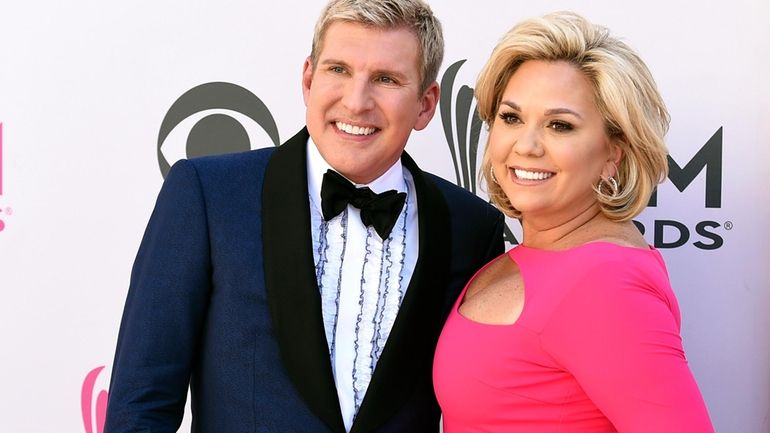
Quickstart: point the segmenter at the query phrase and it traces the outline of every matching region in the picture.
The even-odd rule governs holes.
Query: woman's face
[[[495,120],[491,126],[488,145],[489,157],[496,179],[514,207],[521,212],[523,218],[545,218],[554,224],[562,223],[598,203],[593,188],[602,176],[615,175],[615,165],[622,157],[619,148],[612,144],[606,133],[603,119],[595,103],[592,87],[586,77],[572,64],[562,61],[525,61],[513,75],[504,90]]]

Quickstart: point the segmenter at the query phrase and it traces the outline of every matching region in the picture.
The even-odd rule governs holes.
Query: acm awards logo
[[[668,160],[669,171],[668,180],[676,187],[679,192],[684,192],[698,175],[705,171],[705,208],[721,208],[722,198],[722,180],[723,166],[722,162],[723,130],[720,126],[707,141],[683,167],[669,155]],[[703,250],[714,250],[720,248],[724,243],[723,230],[733,230],[732,222],[726,221],[722,224],[712,220],[705,220],[698,222],[692,227],[688,227],[685,223],[674,220],[654,220],[653,227],[654,245],[658,248],[675,248],[680,247],[693,240],[692,245]],[[648,202],[648,207],[657,207],[657,191],[655,191]],[[634,221],[643,235],[649,229],[638,221]],[[672,238],[665,235],[666,231],[675,233]]]
[[[444,131],[454,167],[456,183],[472,192],[477,194],[477,186],[479,158],[479,140],[482,124],[473,100],[473,89],[463,84],[456,94],[452,94],[457,73],[465,60],[461,60],[449,66],[441,80],[441,97],[439,110]],[[700,173],[705,172],[705,208],[721,208],[722,188],[722,129],[721,126],[686,164],[681,165],[669,155],[668,159],[669,171],[668,180],[681,192],[685,191]],[[682,222],[671,219],[661,219],[652,222],[652,227],[647,227],[639,221],[633,221],[643,234],[652,231],[653,245],[657,248],[678,248],[694,240],[691,244],[700,249],[709,250],[719,249],[724,243],[723,230],[732,230],[732,222],[726,221],[723,225],[716,221],[706,220],[698,222],[692,228]],[[505,239],[509,244],[519,244],[510,227],[505,226]],[[648,203],[648,207],[658,206],[656,190]]]

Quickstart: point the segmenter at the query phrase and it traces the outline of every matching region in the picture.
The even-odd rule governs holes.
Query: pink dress
[[[686,361],[680,335],[680,311],[671,288],[663,259],[657,250],[627,247],[597,241],[564,251],[549,251],[517,246],[505,254],[519,266],[524,284],[525,300],[521,317],[512,325],[482,324],[463,317],[458,311],[467,286],[452,309],[438,342],[434,363],[434,387],[443,412],[445,433],[505,432],[510,433],[580,432],[665,433],[714,432],[705,405]]]

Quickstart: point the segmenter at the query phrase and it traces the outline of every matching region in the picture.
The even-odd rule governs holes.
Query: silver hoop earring
[[[597,186],[598,191],[602,194],[602,186],[607,185],[611,192],[610,197],[614,198],[619,194],[620,188],[618,183],[614,176],[609,176],[606,178],[600,178],[600,182]]]
[[[494,183],[499,185],[499,184],[495,176],[494,172],[494,168],[492,167],[490,167],[490,176],[493,182]]]

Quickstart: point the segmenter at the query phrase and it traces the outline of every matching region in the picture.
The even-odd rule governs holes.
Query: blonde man
[[[278,148],[178,162],[168,175],[135,263],[115,358],[106,428],[107,433],[176,431],[181,420],[189,382],[195,432],[438,432],[439,409],[432,391],[431,362],[437,336],[449,307],[467,279],[483,263],[502,252],[502,215],[490,206],[460,188],[420,170],[404,150],[411,131],[424,129],[433,116],[439,95],[436,77],[443,53],[442,29],[428,6],[419,0],[334,0],[324,9],[316,29],[311,56],[304,63],[302,81],[307,127]]]

